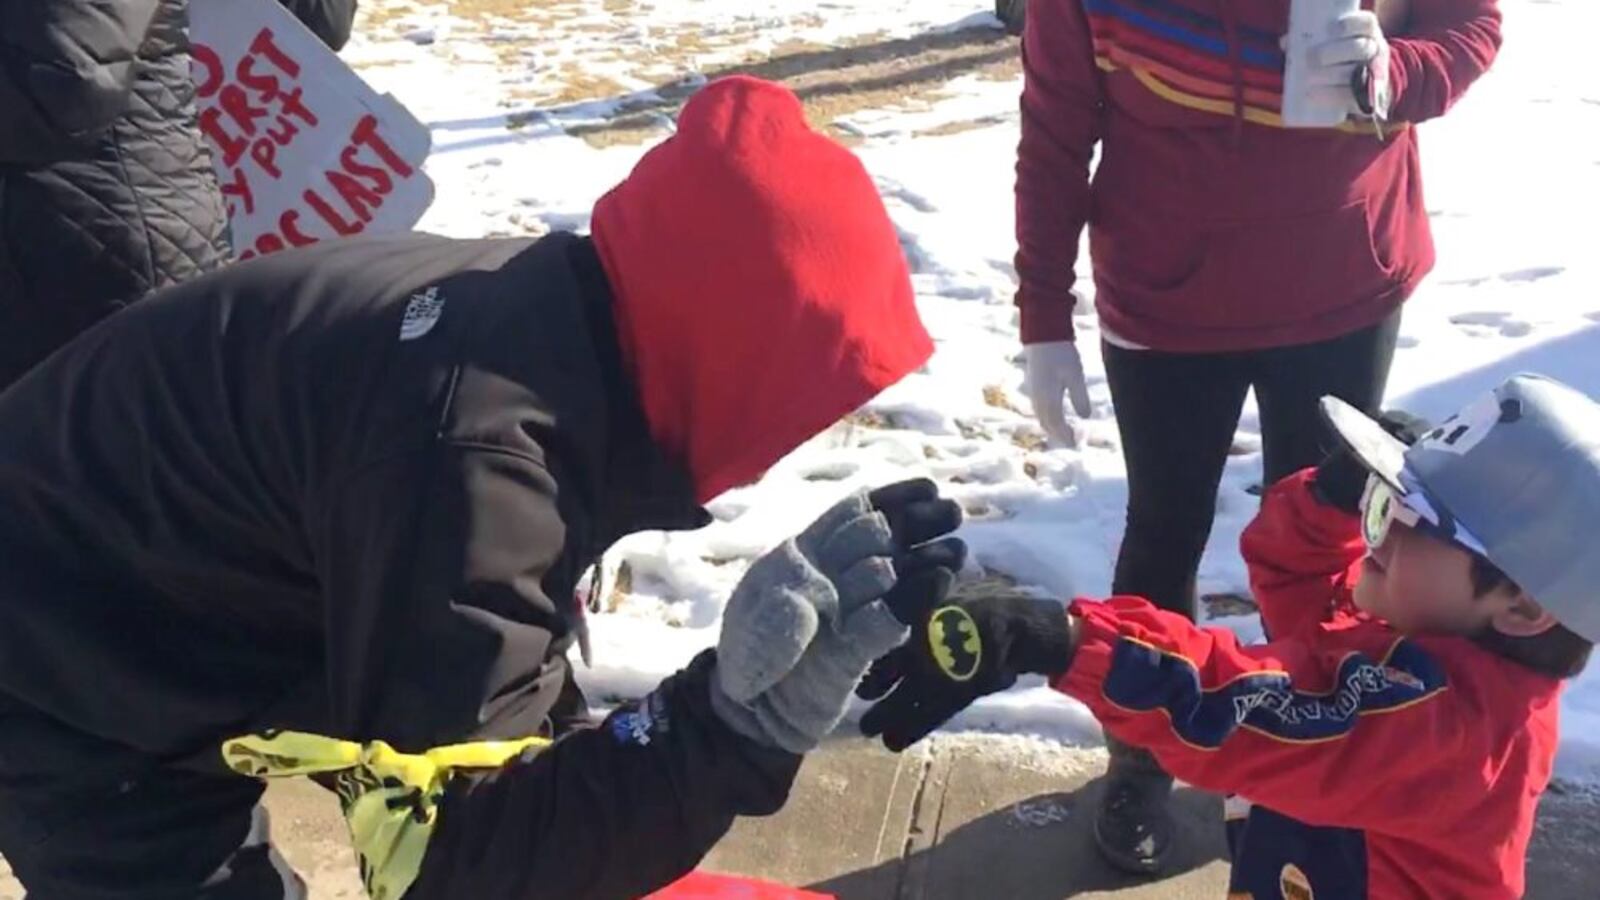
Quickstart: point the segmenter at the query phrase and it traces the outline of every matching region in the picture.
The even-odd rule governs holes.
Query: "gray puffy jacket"
[[[229,258],[224,207],[197,124],[187,31],[187,0],[0,0],[0,389],[89,325],[153,290],[221,266]]]

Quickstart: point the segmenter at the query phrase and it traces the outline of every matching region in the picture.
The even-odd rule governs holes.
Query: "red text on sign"
[[[339,167],[324,171],[318,187],[306,188],[301,197],[305,207],[293,206],[281,213],[275,230],[258,237],[254,246],[240,253],[240,259],[317,242],[318,238],[306,233],[301,220],[315,217],[340,237],[362,233],[398,182],[414,176],[415,170],[380,133],[376,117],[369,114],[362,117],[353,128],[348,142],[339,154]]]

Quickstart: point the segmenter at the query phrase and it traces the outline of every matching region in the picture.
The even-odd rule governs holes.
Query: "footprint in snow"
[[[943,269],[934,262],[931,257],[923,248],[918,238],[914,235],[902,229],[897,229],[899,242],[906,257],[910,271],[914,275],[943,273]]]
[[[937,295],[949,299],[967,301],[988,301],[994,298],[995,292],[993,288],[986,285],[953,284],[937,288]]]
[[[1008,260],[991,259],[986,261],[990,267],[996,271],[1014,280],[1018,278],[1014,263]]]
[[[877,179],[880,192],[885,199],[897,199],[918,212],[923,213],[932,213],[937,211],[937,206],[927,198],[897,182],[881,178]]]
[[[1514,282],[1534,282],[1562,274],[1566,268],[1562,266],[1543,266],[1523,269],[1505,273],[1499,276],[1501,281]]]
[[[725,495],[709,503],[706,508],[716,521],[725,522],[735,521],[749,511],[751,504],[748,500],[731,499]]]
[[[1013,518],[1016,513],[987,499],[975,497],[968,497],[959,500],[967,523],[1002,521]]]
[[[1469,334],[1476,336],[1485,337],[1495,333],[1502,337],[1514,338],[1526,336],[1533,331],[1533,326],[1528,322],[1514,318],[1507,312],[1469,312],[1451,316],[1450,320]]]
[[[1538,266],[1504,272],[1489,276],[1477,276],[1450,280],[1442,283],[1452,286],[1476,287],[1494,281],[1505,283],[1532,283],[1562,274],[1566,268],[1562,266]]]
[[[823,482],[842,481],[851,477],[860,470],[860,465],[853,462],[841,460],[814,465],[800,474],[802,479],[812,482]]]
[[[1021,480],[1028,477],[1019,463],[1009,455],[972,461],[960,470],[950,474],[949,479],[953,484],[978,484],[994,486]]]

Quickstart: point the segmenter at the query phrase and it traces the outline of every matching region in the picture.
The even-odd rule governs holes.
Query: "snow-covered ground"
[[[638,696],[716,638],[722,602],[750,560],[852,488],[929,474],[970,511],[963,534],[974,551],[973,577],[997,573],[1049,596],[1098,595],[1106,592],[1122,526],[1125,474],[1089,306],[1077,319],[1096,408],[1075,449],[1045,449],[1020,387],[1012,253],[1012,160],[1017,138],[1017,77],[962,73],[914,98],[848,108],[825,123],[848,137],[878,181],[913,266],[921,310],[940,348],[929,366],[788,458],[757,485],[732,492],[712,504],[717,523],[695,534],[634,536],[607,557],[608,611],[594,618],[595,667],[579,677],[597,697]],[[647,130],[669,128],[673,101],[728,64],[809,54],[833,45],[891,45],[919,35],[995,25],[981,0],[770,0],[758,14],[742,0],[608,0],[604,3],[474,0],[437,4],[368,0],[347,57],[378,89],[391,91],[434,130],[435,151],[427,166],[439,198],[419,227],[459,237],[586,228],[592,200],[626,174],[648,143],[587,141],[571,133],[631,116]],[[1600,82],[1590,49],[1600,26],[1600,6],[1588,0],[1506,0],[1505,48],[1493,72],[1445,119],[1422,128],[1427,194],[1439,251],[1439,266],[1409,306],[1390,390],[1391,403],[1425,415],[1442,416],[1514,370],[1545,371],[1600,396]],[[1245,489],[1261,477],[1254,408],[1241,425],[1201,575],[1202,592],[1246,592],[1236,541],[1258,502]],[[1039,733],[1086,745],[1101,740],[1085,709],[1034,682],[978,704],[953,726]],[[1600,664],[1566,692],[1560,771],[1569,778],[1600,779]],[[1252,638],[1260,632],[1252,616],[1217,619]]]

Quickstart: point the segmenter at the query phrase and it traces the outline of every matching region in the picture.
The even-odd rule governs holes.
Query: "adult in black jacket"
[[[228,258],[225,210],[197,125],[189,58],[186,0],[9,0],[0,4],[0,389],[95,321],[155,290],[221,266]]]
[[[330,48],[336,52],[343,48],[350,38],[353,22],[357,9],[357,0],[278,0]]]
[[[415,235],[335,242],[249,261],[166,290],[91,329],[0,397],[0,850],[29,889],[47,897],[281,897],[296,882],[266,844],[256,776],[319,775],[338,789],[374,897],[637,897],[685,873],[740,814],[767,814],[782,805],[801,757],[838,718],[870,658],[905,638],[889,602],[942,593],[959,563],[960,545],[936,541],[960,516],[926,484],[854,496],[751,568],[728,604],[721,641],[643,701],[545,744],[571,690],[565,652],[583,631],[574,587],[610,543],[638,529],[696,529],[710,520],[701,503],[760,474],[783,454],[922,364],[933,348],[916,314],[903,253],[869,176],[851,154],[806,127],[798,99],[778,86],[743,78],[716,82],[687,103],[677,131],[595,206],[592,237],[463,241]]]

